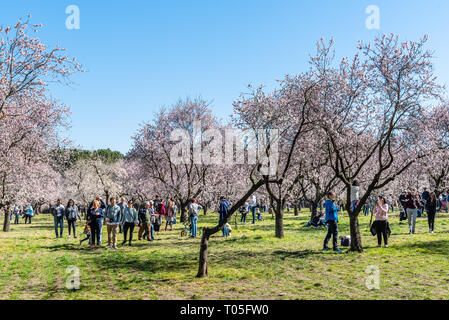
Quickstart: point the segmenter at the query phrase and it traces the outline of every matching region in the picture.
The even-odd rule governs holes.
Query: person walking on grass
[[[342,250],[338,248],[338,214],[341,208],[334,204],[336,195],[332,192],[328,193],[328,198],[325,202],[325,221],[328,227],[328,232],[325,238],[323,248],[324,251],[332,250],[328,247],[328,243],[331,237],[333,238],[333,252],[342,252]]]
[[[154,208],[151,208],[150,202],[145,202],[145,204],[140,208],[138,216],[139,223],[140,229],[139,227],[138,238],[140,240],[142,240],[142,237],[147,239],[149,241],[153,241],[153,234],[154,233],[150,232],[150,227],[152,227],[151,218],[153,212],[154,214]],[[151,201],[152,205],[153,201]]]
[[[388,246],[388,238],[390,233],[391,233],[388,222],[388,215],[389,207],[386,200],[383,196],[379,196],[378,201],[375,206],[374,210],[375,216],[375,220],[371,228],[373,234],[377,234],[378,243],[378,247],[381,247],[382,241],[383,236],[385,248],[389,247]]]
[[[417,196],[416,189],[412,188],[407,194],[405,198],[404,203],[407,215],[410,234],[414,234],[415,230],[417,214],[418,209],[421,204],[420,198],[418,194]]]
[[[123,231],[124,239],[121,245],[125,245],[127,241],[127,235],[129,230],[129,246],[132,246],[132,241],[134,229],[139,224],[138,215],[136,210],[133,206],[133,201],[129,200],[127,205],[124,210],[124,212],[122,216],[121,224],[123,227]]]
[[[70,199],[65,210],[65,214],[68,225],[68,235],[70,238],[72,229],[73,229],[73,234],[74,238],[77,238],[76,231],[76,222],[78,218],[81,222],[81,219],[78,207],[77,207],[72,199]]]
[[[91,233],[90,244],[92,248],[101,246],[102,242],[102,233],[103,219],[105,214],[103,209],[101,207],[100,201],[94,200],[92,209],[90,209],[87,215],[87,218],[90,222],[91,229]]]
[[[63,236],[63,223],[65,215],[65,209],[63,205],[62,206],[61,201],[62,200],[58,199],[56,204],[53,206],[52,210],[52,214],[54,218],[54,226],[55,230],[56,238],[62,238]],[[58,229],[59,227],[59,231],[58,233]]]
[[[116,198],[111,196],[110,200],[110,204],[107,208],[105,217],[107,226],[108,242],[107,248],[111,248],[117,249],[117,234],[118,226],[121,221],[121,209],[116,203]]]
[[[428,220],[429,230],[430,233],[434,233],[434,223],[438,205],[439,200],[437,198],[435,193],[431,193],[426,203],[426,207]]]
[[[229,208],[230,207],[229,203],[224,197],[220,197],[219,211],[219,224],[226,220],[228,214]],[[229,237],[230,235],[226,226],[225,224],[222,229],[223,235],[223,237]]]
[[[189,220],[191,224],[191,234],[190,238],[196,238],[197,234],[197,230],[198,212],[203,209],[202,208],[197,202],[195,198],[191,198],[190,201],[188,208],[189,216]]]
[[[121,221],[124,214],[124,212],[127,207],[127,205],[124,197],[121,197],[120,201],[117,205],[120,207],[121,211],[120,219]],[[122,231],[123,227],[122,224],[119,224],[119,233],[121,234],[123,230]]]

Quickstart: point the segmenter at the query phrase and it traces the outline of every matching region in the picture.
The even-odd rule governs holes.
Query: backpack
[[[341,246],[345,247],[349,247],[351,243],[351,239],[350,235],[346,236],[342,236],[341,239]]]

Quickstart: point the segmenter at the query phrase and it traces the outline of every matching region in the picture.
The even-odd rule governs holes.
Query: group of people
[[[255,195],[252,195],[239,210],[239,212],[241,215],[240,223],[246,224],[246,221],[247,215],[250,211],[252,214],[252,224],[256,224],[256,215],[258,221],[262,221],[264,220],[262,216],[261,212],[266,212],[269,210],[269,206],[266,204],[264,205],[259,202],[258,201]]]
[[[412,188],[403,192],[399,198],[400,212],[404,220],[407,219],[410,234],[415,234],[416,224],[417,217],[421,216],[426,209],[429,229],[429,233],[434,233],[436,212],[443,207],[441,198],[437,197],[435,193],[431,193],[425,187],[422,195],[418,194],[416,189]],[[378,247],[382,247],[382,238],[386,249],[388,246],[388,239],[391,233],[388,218],[388,214],[391,208],[394,213],[394,202],[392,194],[387,197],[380,195],[375,203],[371,205],[372,200],[363,205],[372,207],[371,212],[375,217],[370,229],[373,236],[377,235]],[[325,238],[323,248],[324,251],[332,250],[328,246],[331,236],[333,240],[333,250],[337,252],[341,252],[338,246],[338,215],[341,210],[341,206],[336,204],[336,194],[332,192],[328,194],[328,198],[325,202],[325,223],[328,227],[328,232]],[[351,210],[355,210],[360,203],[359,194],[359,185],[357,181],[354,181],[351,190]]]
[[[34,218],[35,212],[31,205],[23,206],[23,207],[19,205],[14,205],[10,213],[10,221],[12,221],[14,217],[14,224],[19,224],[20,222],[20,217],[24,218],[24,223],[27,224],[31,224],[31,220],[33,216]]]
[[[85,217],[86,221],[86,225],[84,231],[87,237],[79,242],[81,243],[88,240],[91,247],[101,246],[102,242],[102,233],[103,225],[106,225],[108,237],[108,248],[117,248],[117,234],[123,233],[123,245],[127,243],[131,246],[135,227],[139,226],[138,236],[139,240],[145,239],[149,241],[154,241],[154,231],[159,231],[165,216],[165,230],[173,231],[173,226],[176,222],[176,217],[177,207],[173,198],[169,199],[166,205],[158,196],[153,200],[142,203],[140,207],[134,204],[132,200],[127,201],[122,197],[118,203],[116,197],[111,197],[107,205],[99,196],[88,205]],[[73,200],[69,200],[66,206],[62,205],[61,201],[59,198],[56,203],[51,209],[51,213],[54,218],[54,226],[56,237],[63,238],[63,231],[64,219],[68,224],[68,229],[69,237],[73,234],[73,238],[77,238],[76,229],[76,225],[77,221],[82,221],[80,214],[80,210]]]

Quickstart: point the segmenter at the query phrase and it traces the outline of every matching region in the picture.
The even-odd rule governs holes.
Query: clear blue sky
[[[30,12],[33,23],[41,23],[45,26],[38,36],[47,44],[67,48],[69,55],[76,56],[88,72],[73,77],[75,84],[70,87],[57,86],[51,89],[54,96],[70,106],[72,111],[70,135],[75,144],[87,149],[109,148],[126,153],[132,145],[131,137],[142,121],[150,120],[160,106],[173,104],[179,97],[200,96],[212,102],[212,108],[218,117],[225,119],[232,113],[232,103],[249,84],[273,86],[275,81],[287,73],[295,74],[305,70],[309,54],[314,53],[314,43],[322,37],[335,39],[338,56],[345,56],[353,53],[358,40],[371,40],[379,33],[397,33],[405,40],[415,40],[426,34],[430,35],[429,47],[436,52],[436,71],[443,83],[449,83],[449,0],[430,0],[426,1],[404,0],[375,1],[353,0],[302,1],[298,0],[177,0],[152,1],[148,0],[107,1],[97,0],[15,0],[1,3],[0,25],[10,25]],[[81,10],[81,30],[67,30],[65,26],[66,15],[65,8],[73,3]],[[366,15],[365,8],[369,5],[377,5],[380,9],[380,30],[368,30],[365,26]],[[99,121],[108,122],[101,133],[92,129]]]

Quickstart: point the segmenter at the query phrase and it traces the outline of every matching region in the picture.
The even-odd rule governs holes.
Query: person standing
[[[429,194],[429,198],[426,203],[426,207],[428,220],[429,230],[430,233],[434,233],[434,223],[438,205],[438,201],[439,201],[436,196],[435,193]]]
[[[145,204],[140,208],[138,216],[139,223],[140,229],[139,227],[138,238],[140,240],[142,240],[142,235],[144,239],[146,237],[148,241],[153,241],[152,233],[150,233],[150,227],[152,226],[151,221],[152,212],[154,212],[154,209],[150,210],[151,205],[153,201],[149,202],[145,202]]]
[[[359,199],[359,191],[360,189],[359,184],[357,180],[354,180],[351,187],[351,197],[350,195],[351,203],[351,211],[354,212],[357,205],[358,205]]]
[[[197,230],[198,212],[203,209],[202,208],[197,202],[195,198],[191,198],[190,201],[188,208],[189,215],[189,219],[191,224],[191,238],[195,238],[197,235]]]
[[[56,238],[62,238],[63,236],[63,224],[65,213],[65,209],[63,205],[62,206],[61,201],[59,198],[56,203],[53,207],[52,210],[52,214],[54,218],[54,226],[55,230]],[[58,227],[59,229],[59,234],[58,231]]]
[[[417,211],[421,203],[420,198],[416,193],[416,189],[411,189],[407,194],[405,198],[405,207],[407,215],[409,228],[410,230],[410,234],[414,234],[415,232],[416,221],[417,215]]]
[[[15,220],[14,218],[14,224],[19,224],[19,218],[21,213],[21,209],[20,206],[15,205],[13,211]]]
[[[167,204],[166,211],[166,220],[165,231],[167,231],[167,227],[170,226],[170,231],[173,231],[173,208],[174,204],[172,200],[170,199]]]
[[[328,198],[325,203],[325,222],[328,227],[328,232],[325,238],[323,248],[324,251],[332,250],[328,247],[328,243],[331,237],[333,238],[333,248],[334,252],[342,252],[342,250],[338,248],[338,213],[340,209],[335,203],[335,199],[336,195],[332,192],[328,193]]]
[[[101,208],[100,200],[94,200],[92,208],[88,210],[87,218],[90,222],[91,229],[91,233],[90,244],[92,248],[96,246],[101,246],[102,242],[102,233],[103,219],[105,214],[103,208]]]
[[[129,200],[127,205],[124,210],[124,212],[122,216],[121,225],[123,225],[123,229],[124,239],[122,243],[122,245],[126,244],[128,231],[129,231],[129,246],[132,246],[132,241],[134,229],[139,224],[138,215],[136,210],[133,206],[133,204],[132,200]]]
[[[120,206],[121,212],[120,219],[121,221],[124,214],[125,208],[126,210],[127,205],[124,197],[121,197],[120,202],[118,204],[119,208]],[[122,233],[122,226],[123,228],[122,224],[119,224],[119,233]]]
[[[246,224],[246,218],[247,214],[249,211],[249,203],[247,202],[246,201],[244,205],[240,207],[239,211],[241,215],[240,223]]]
[[[250,197],[249,206],[250,204],[253,220],[252,224],[255,224],[256,219],[256,215],[257,201],[256,197],[254,194]]]
[[[65,210],[66,219],[68,224],[68,230],[69,238],[71,235],[71,231],[73,228],[73,234],[74,238],[77,238],[76,233],[76,222],[78,218],[81,222],[81,219],[78,207],[77,207],[72,199],[70,199]]]
[[[228,215],[229,207],[230,206],[228,201],[223,197],[220,197],[220,201],[219,208],[218,213],[219,211],[219,224],[225,221],[226,224],[227,221],[224,220],[226,220]],[[223,237],[229,237],[230,235],[226,226],[226,225],[224,225],[222,229],[223,235]]]
[[[385,248],[389,247],[388,246],[389,227],[388,224],[388,212],[389,210],[387,202],[385,198],[380,195],[376,204],[374,211],[375,215],[375,220],[372,227],[377,235],[378,243],[378,247],[381,247],[382,241],[382,236],[383,236]]]
[[[116,203],[116,198],[111,196],[110,200],[110,204],[107,208],[105,217],[107,226],[108,242],[107,248],[111,248],[117,249],[117,232],[118,226],[121,221],[121,209]]]
[[[155,206],[157,215],[158,215],[157,223],[158,225],[156,229],[156,231],[159,231],[161,226],[162,226],[164,217],[165,217],[166,221],[167,221],[165,205],[162,199],[161,199],[158,204],[159,205]]]

